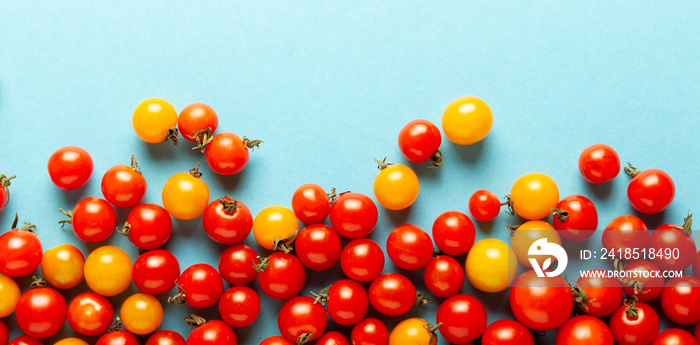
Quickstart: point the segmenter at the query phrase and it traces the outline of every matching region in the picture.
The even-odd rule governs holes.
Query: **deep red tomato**
[[[627,296],[636,296],[640,302],[648,302],[658,297],[662,292],[664,284],[664,279],[660,270],[657,266],[650,262],[645,260],[635,260],[629,262],[624,269],[626,276],[623,286],[623,290]]]
[[[432,231],[434,241],[441,252],[448,255],[456,256],[461,255],[469,251],[474,243],[476,232],[474,225],[470,218],[464,213],[457,211],[447,211],[437,217],[433,224]]]
[[[11,183],[10,181],[16,177],[17,176],[8,176],[1,174],[0,175],[0,213],[6,207],[9,201],[9,187]]]
[[[380,276],[375,279],[370,286],[369,291],[369,297],[371,305],[381,314],[389,316],[396,316],[404,314],[411,309],[416,301],[416,291],[414,285],[409,279],[402,275],[397,273],[388,273]]]
[[[251,288],[244,286],[234,286],[227,290],[220,299],[218,308],[221,318],[229,325],[237,328],[246,327],[252,324],[258,317],[260,310],[260,299],[257,293]]]
[[[16,319],[20,329],[27,335],[39,339],[50,337],[58,333],[63,327],[66,321],[67,305],[63,296],[55,289],[44,287],[30,289],[21,295],[15,311]]]
[[[615,311],[610,318],[609,325],[615,343],[619,345],[643,345],[650,344],[656,337],[660,328],[660,323],[658,315],[651,306],[645,303],[636,301],[633,298],[630,303],[626,303]]]
[[[614,218],[606,227],[602,236],[602,241],[604,248],[608,249],[609,253],[619,257],[621,252],[624,257],[626,249],[642,251],[640,250],[647,248],[650,236],[647,227],[642,220],[635,216],[631,215],[624,215]],[[614,253],[610,252],[614,250]]]
[[[700,321],[700,292],[700,280],[690,276],[684,276],[671,279],[667,281],[661,294],[661,305],[665,315],[671,320],[679,324],[686,325],[692,324]]]
[[[335,331],[331,331],[333,332],[328,332],[324,334],[316,341],[315,345],[351,345],[347,338],[342,333]]]
[[[609,146],[604,144],[595,144],[584,149],[579,158],[579,169],[581,174],[585,180],[591,183],[598,184],[614,179],[619,173],[621,166],[619,157],[615,150]]]
[[[17,337],[10,341],[8,345],[44,345],[41,341],[31,337],[24,335]]]
[[[671,177],[664,171],[657,169],[649,169],[640,172],[636,167],[629,166],[624,168],[632,178],[628,186],[627,195],[632,206],[641,213],[650,214],[659,213],[668,207],[672,202],[675,196],[675,185]]]
[[[229,247],[221,254],[219,261],[219,271],[224,280],[233,285],[245,285],[251,282],[256,278],[258,274],[252,264],[257,256],[254,250],[250,247],[244,244],[237,244]]]
[[[613,345],[613,338],[610,330],[607,325],[597,318],[586,315],[571,317],[557,332],[555,343],[559,345]]]
[[[378,211],[374,202],[364,194],[348,192],[340,195],[335,199],[331,205],[330,212],[330,221],[333,228],[337,231],[340,236],[353,239],[367,236],[374,228],[377,222],[378,216]]]
[[[674,249],[678,249],[678,255],[655,255],[651,261],[663,270],[674,270],[683,271],[693,264],[697,250],[696,244],[689,228],[686,233],[682,226],[667,224],[659,227],[651,233],[649,248],[653,249],[657,252],[665,253],[669,252],[673,253]]]
[[[219,243],[230,245],[236,244],[241,242],[250,234],[253,224],[253,217],[248,207],[240,201],[232,199],[228,197],[224,197],[214,201],[207,206],[202,217],[203,227],[208,236],[213,240]]]
[[[379,320],[374,318],[368,318],[361,321],[354,326],[351,332],[351,342],[355,345],[387,345],[389,340],[389,332],[385,324]]]
[[[49,158],[47,166],[50,177],[54,184],[59,188],[65,190],[74,190],[81,187],[87,183],[91,176],[93,171],[93,162],[91,157],[87,151],[79,147],[72,146],[68,146],[55,151]]]
[[[603,317],[611,314],[617,310],[622,303],[623,297],[623,292],[621,284],[616,278],[595,276],[596,272],[602,274],[606,273],[607,271],[599,269],[589,271],[590,275],[586,276],[582,276],[577,280],[576,285],[585,292],[587,299],[578,304],[584,312],[595,317]]]
[[[67,313],[67,321],[71,328],[76,332],[83,335],[92,336],[100,335],[106,332],[110,327],[114,318],[114,309],[109,301],[104,297],[92,292],[86,292],[78,295],[69,303]]]
[[[77,237],[85,242],[94,243],[106,240],[112,233],[116,226],[116,214],[113,206],[103,199],[95,197],[87,197],[78,202],[73,211],[60,211],[70,217],[70,220],[65,220],[58,222],[64,224],[70,222]]]
[[[192,142],[197,142],[201,148],[208,143],[211,139],[218,126],[218,117],[213,108],[206,104],[202,103],[193,103],[183,108],[178,118],[178,129],[185,139]]]
[[[319,338],[325,331],[327,324],[327,314],[322,304],[315,302],[314,298],[303,296],[299,296],[288,301],[283,305],[278,314],[278,326],[281,333],[284,338],[291,342],[297,343],[298,339],[304,339],[308,342]]]
[[[468,207],[471,214],[477,221],[484,222],[491,221],[497,217],[500,211],[501,203],[498,197],[493,192],[486,190],[478,190],[472,194],[468,202]]]
[[[452,257],[444,255],[439,255],[430,260],[424,271],[424,281],[429,291],[434,295],[441,298],[448,298],[460,292],[464,284],[465,275],[461,265]]]
[[[177,259],[170,251],[159,249],[146,252],[138,257],[134,263],[132,273],[133,281],[136,286],[141,292],[152,295],[157,295],[166,293],[172,290],[175,286],[180,276],[180,267]]]
[[[127,221],[122,229],[117,231],[129,237],[130,241],[138,248],[146,250],[150,250],[158,248],[164,245],[170,238],[172,234],[172,220],[169,213],[162,207],[158,205],[150,203],[142,203],[133,208],[128,215]]]
[[[696,278],[700,278],[700,251],[697,252],[695,260],[693,264],[693,274]]]
[[[131,156],[131,166],[121,164],[111,167],[103,176],[101,183],[102,192],[105,199],[115,206],[121,208],[130,208],[135,206],[141,202],[145,195],[147,187],[147,183],[139,168],[134,155]]]
[[[485,329],[487,324],[487,314],[483,305],[479,300],[472,296],[464,294],[460,294],[449,298],[441,304],[437,311],[436,320],[438,324],[442,323],[442,326],[438,329],[441,335],[449,342],[462,344],[470,342],[481,336]]]
[[[5,323],[1,320],[0,321],[0,345],[6,345],[9,341],[9,330]]]
[[[432,258],[433,250],[433,244],[429,235],[423,230],[417,226],[410,224],[405,224],[397,227],[389,234],[386,245],[387,253],[394,264],[403,269],[408,270],[417,270],[425,267]]]
[[[262,265],[258,271],[258,282],[261,289],[266,295],[276,300],[285,301],[290,299],[299,294],[305,282],[306,276],[304,268],[298,258],[294,255],[281,252],[275,252],[261,262]]]
[[[698,345],[698,341],[696,341],[690,333],[684,330],[676,328],[672,328],[664,331],[658,334],[652,345]]]
[[[169,330],[161,330],[151,335],[145,345],[186,345],[185,339],[179,333]]]
[[[340,239],[336,231],[329,226],[324,224],[312,224],[301,230],[296,237],[294,247],[298,258],[305,267],[315,271],[324,271],[329,269],[335,265],[340,258],[342,247]]]
[[[237,345],[238,343],[236,335],[232,328],[222,321],[216,320],[205,322],[203,322],[197,326],[189,335],[187,339],[187,345],[205,345],[209,344],[214,345],[219,345],[223,344],[230,345]]]
[[[0,253],[3,253],[0,257],[0,273],[12,277],[20,277],[29,275],[39,267],[43,254],[43,249],[40,241],[34,232],[35,226],[32,224],[25,224],[20,230],[16,228],[18,219],[16,214],[12,230],[0,236]]]
[[[181,275],[178,281],[178,286],[180,293],[177,297],[169,299],[168,302],[182,304],[181,297],[183,294],[187,305],[196,309],[204,309],[214,306],[219,300],[223,292],[223,281],[218,271],[213,267],[207,264],[202,263],[189,266]]]
[[[511,285],[509,298],[512,310],[517,320],[528,328],[539,331],[547,331],[555,329],[563,325],[570,318],[574,305],[574,300],[568,284],[565,279],[560,276],[554,277],[538,277],[533,269],[520,275]]]
[[[698,342],[700,342],[700,323],[698,323],[695,328],[694,334]]]
[[[306,224],[315,224],[323,222],[328,217],[330,210],[330,203],[329,196],[320,185],[308,183],[299,187],[294,193],[292,197],[292,209],[299,220]],[[331,193],[334,198],[335,191],[331,192]]]
[[[427,120],[421,119],[417,119],[411,121],[402,128],[398,137],[398,145],[403,155],[411,162],[421,163],[433,158],[435,167],[442,165],[442,156],[438,151],[441,144],[441,134],[437,126]]]
[[[593,202],[589,199],[580,195],[571,195],[562,199],[557,205],[555,215],[553,218],[553,225],[563,239],[576,242],[584,241],[592,236],[597,228],[598,224],[598,215],[597,210]]]
[[[296,343],[297,342],[294,343],[287,341],[284,337],[280,336],[271,336],[264,339],[263,340],[259,345],[295,345]]]
[[[368,310],[369,304],[369,298],[366,290],[361,284],[353,280],[347,279],[342,279],[333,284],[327,292],[327,297],[322,295],[322,301],[326,301],[326,308],[331,319],[336,323],[343,326],[348,326],[356,324],[364,318]]]
[[[127,331],[123,330],[118,330],[118,331],[107,333],[100,337],[96,343],[96,345],[140,345],[138,338],[133,334]]]
[[[502,319],[494,322],[487,326],[482,335],[482,344],[499,345],[534,345],[534,338],[531,332],[523,325],[515,321],[507,319]]]
[[[370,282],[379,276],[383,269],[385,262],[384,253],[377,243],[367,238],[354,239],[346,245],[340,257],[341,267],[345,275],[352,279],[362,282]]]
[[[244,136],[242,140],[237,134],[227,132],[218,134],[212,140],[206,147],[206,160],[211,169],[218,174],[223,175],[233,175],[241,172],[247,165],[249,158],[249,154],[248,149],[256,147],[263,142],[256,140],[250,140]]]

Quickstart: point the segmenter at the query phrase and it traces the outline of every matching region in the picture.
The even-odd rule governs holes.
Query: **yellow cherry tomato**
[[[529,173],[518,178],[511,188],[510,198],[512,199],[514,211],[523,218],[530,220],[542,219],[551,213],[552,208],[555,208],[559,201],[559,191],[557,185],[553,179],[546,174],[538,173]]]
[[[487,238],[479,241],[473,245],[468,254],[465,265],[466,276],[472,285],[479,290],[486,292],[493,293],[502,291],[509,287],[515,278],[517,271],[517,259],[514,252],[509,245],[499,239]]]
[[[282,206],[269,206],[258,213],[254,219],[253,228],[253,234],[257,242],[264,248],[272,250],[274,247],[274,242],[278,239],[286,239],[291,237],[299,228],[298,219],[292,210]]]
[[[83,273],[85,261],[84,255],[75,246],[68,244],[63,244],[48,250],[43,254],[41,262],[41,273],[51,286],[57,289],[70,289],[80,284],[84,277]]]
[[[177,126],[178,116],[174,107],[167,101],[161,98],[153,97],[143,101],[135,108],[132,118],[132,124],[137,135],[143,140],[149,143],[157,143],[172,139],[169,135],[173,134],[175,137],[174,141],[177,145]]]
[[[168,179],[163,188],[162,195],[163,206],[173,217],[184,220],[189,220],[201,216],[209,203],[210,194],[207,184],[198,177],[202,174],[198,172],[199,162],[196,168],[189,173],[179,173],[174,175]]]
[[[418,196],[419,192],[419,181],[417,176],[412,169],[407,166],[400,164],[387,165],[381,162],[379,166],[384,166],[377,175],[374,181],[374,193],[377,200],[384,207],[391,210],[401,210],[411,206]]]
[[[395,326],[390,335],[388,345],[437,345],[437,337],[433,330],[432,334],[428,328],[431,328],[430,324],[425,320],[416,318],[410,318],[401,322]]]
[[[561,246],[561,239],[558,233],[554,227],[548,223],[540,220],[536,220],[532,221],[529,221],[519,226],[511,238],[511,245],[516,256],[519,262],[525,266],[531,268],[532,264],[528,259],[532,258],[536,259],[538,263],[543,263],[547,258],[551,258],[553,263],[556,258],[554,256],[546,255],[535,255],[529,256],[528,253],[530,246],[536,241],[542,238],[547,238],[547,242],[555,243]]]
[[[18,286],[16,282],[11,278],[5,275],[0,274],[0,318],[6,317],[10,315],[14,312],[21,294]]]
[[[487,103],[475,96],[466,96],[453,100],[444,111],[442,119],[442,124],[443,130],[448,139],[456,144],[463,145],[467,145],[475,143],[485,138],[489,133],[493,124],[493,118],[491,110]]]
[[[65,338],[53,344],[55,345],[88,345],[90,344],[81,339],[72,337],[70,338]]]
[[[142,293],[138,293],[131,296],[124,301],[120,310],[120,316],[122,324],[129,332],[141,335],[148,334],[156,330],[161,324],[163,317],[163,309],[161,303],[154,297],[150,295]]]
[[[126,290],[131,283],[132,277],[132,262],[127,253],[118,247],[107,245],[95,249],[87,258],[85,262],[84,273],[86,282],[92,291],[103,296],[114,296]]]

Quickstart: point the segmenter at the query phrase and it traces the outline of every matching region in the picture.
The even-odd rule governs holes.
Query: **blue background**
[[[599,187],[586,184],[577,171],[577,157],[584,147],[601,141],[614,147],[622,159],[644,168],[662,168],[674,178],[678,191],[673,205],[659,216],[642,217],[652,228],[667,222],[680,223],[689,208],[698,209],[698,156],[700,45],[699,3],[695,1],[589,1],[585,2],[529,1],[356,1],[351,4],[333,1],[203,2],[167,1],[94,3],[4,1],[0,6],[0,119],[3,134],[0,173],[19,175],[12,183],[12,200],[0,217],[0,228],[9,229],[15,212],[37,223],[44,250],[66,242],[75,244],[85,253],[105,243],[120,245],[135,259],[139,252],[118,234],[101,244],[80,243],[70,229],[61,230],[56,222],[63,217],[56,209],[73,207],[83,196],[100,196],[100,177],[112,165],[126,163],[135,152],[149,185],[145,201],[160,203],[161,188],[169,176],[186,170],[205,159],[186,142],[176,149],[169,144],[150,145],[141,141],[131,129],[131,112],[141,100],[155,95],[171,101],[178,110],[193,102],[208,102],[219,114],[220,130],[265,140],[242,175],[218,177],[205,165],[203,172],[214,198],[228,194],[246,203],[254,214],[273,203],[289,206],[292,192],[307,181],[372,195],[372,182],[377,170],[372,158],[387,156],[389,161],[405,162],[396,145],[398,130],[411,119],[426,118],[439,125],[443,107],[459,96],[474,94],[489,102],[496,120],[489,138],[472,146],[457,147],[444,138],[445,166],[436,170],[412,163],[421,180],[420,198],[407,212],[380,211],[380,220],[371,238],[382,244],[395,225],[412,222],[429,231],[434,218],[444,210],[466,210],[467,199],[476,189],[488,189],[505,196],[516,178],[533,170],[549,174],[557,181],[562,195],[585,194],[598,205],[601,228],[617,215],[633,213],[626,197],[627,175]],[[51,152],[67,145],[81,146],[91,153],[96,167],[90,183],[75,192],[63,192],[52,185],[45,168]],[[198,262],[216,263],[222,247],[207,239],[198,220],[175,222],[174,236],[165,248],[176,253],[182,268]],[[276,312],[282,304],[263,296],[263,309],[255,325],[237,331],[242,344],[256,344],[263,338],[277,333]],[[479,296],[488,308],[489,322],[510,316],[506,293],[482,294],[466,283],[463,292]],[[165,305],[166,317],[161,329],[174,329],[186,336],[190,330],[181,319],[193,311],[188,307]],[[509,240],[505,226],[520,221],[503,214],[491,224],[479,224],[477,239],[491,237]],[[311,271],[304,291],[316,290],[343,276],[336,266],[332,278]],[[439,300],[403,316],[433,319]],[[136,290],[132,288],[111,300],[115,307]],[[421,272],[406,273],[425,291]],[[88,288],[84,285],[64,294],[69,299]],[[15,335],[19,334],[13,316],[5,319]],[[385,319],[390,328],[404,317]],[[265,254],[250,236],[245,242]],[[598,249],[600,232],[588,245]],[[539,342],[552,343],[554,331]],[[129,210],[118,210],[120,224]],[[397,270],[388,260],[384,272]],[[202,313],[215,318],[216,307]],[[67,324],[60,336],[72,335]],[[24,289],[29,279],[18,280]],[[574,264],[566,272],[578,272]]]

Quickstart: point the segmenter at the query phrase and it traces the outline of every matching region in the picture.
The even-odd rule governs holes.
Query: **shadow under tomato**
[[[244,170],[237,174],[229,176],[225,175],[221,175],[214,172],[209,169],[210,176],[216,176],[216,178],[213,177],[208,180],[215,181],[220,188],[215,189],[222,189],[227,192],[235,191],[242,178],[246,172],[250,167],[247,166]],[[219,196],[212,196],[217,198],[225,196],[223,195]]]
[[[395,211],[384,209],[384,214],[387,215],[391,222],[394,227],[405,224],[411,213],[412,206],[402,210]]]
[[[452,150],[458,153],[459,158],[463,161],[467,163],[472,164],[478,161],[486,145],[488,145],[489,138],[488,137],[478,142],[470,145],[461,145],[455,144],[448,140],[446,140],[451,146]],[[445,160],[445,164],[449,164],[449,159],[453,156],[448,156]]]
[[[615,186],[617,179],[599,184],[595,184],[589,183],[579,177],[581,179],[581,183],[586,185],[587,190],[593,194],[596,198],[603,199],[607,199],[615,188]]]
[[[629,213],[642,219],[647,226],[649,230],[653,230],[657,228],[662,225],[670,223],[675,224],[682,226],[684,221],[683,219],[672,219],[666,222],[666,210],[655,214],[645,214],[640,212],[633,208],[630,203],[629,208],[630,212]]]
[[[159,160],[164,160],[171,159],[175,157],[175,150],[181,149],[185,149],[185,147],[174,147],[171,141],[158,143],[154,144],[143,142],[138,136],[134,136],[134,140],[139,141],[138,145],[145,145],[149,155],[152,159]],[[188,146],[183,138],[180,138],[178,146]]]

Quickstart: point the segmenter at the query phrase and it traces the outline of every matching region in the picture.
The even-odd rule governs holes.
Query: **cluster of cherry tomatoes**
[[[598,227],[598,213],[592,200],[578,194],[560,198],[557,182],[543,173],[529,173],[517,179],[503,200],[490,191],[478,190],[468,200],[469,215],[459,211],[445,211],[435,219],[430,234],[414,224],[402,224],[391,231],[383,248],[368,237],[378,223],[378,208],[370,196],[353,192],[335,193],[312,183],[301,185],[293,194],[290,207],[271,205],[254,216],[242,201],[226,196],[210,201],[210,193],[197,164],[192,170],[173,175],[164,185],[161,205],[142,202],[148,186],[133,155],[130,165],[115,165],[102,176],[102,197],[86,197],[71,210],[61,210],[79,240],[92,243],[104,242],[116,230],[143,252],[133,263],[124,250],[108,245],[97,247],[86,257],[73,245],[65,244],[43,251],[35,226],[27,221],[20,228],[17,216],[11,230],[0,237],[0,319],[14,313],[23,335],[9,343],[32,345],[59,332],[66,321],[77,334],[100,337],[97,345],[139,345],[138,335],[149,335],[146,345],[205,344],[238,344],[234,328],[251,326],[262,308],[259,294],[246,285],[256,280],[265,297],[285,302],[278,312],[279,334],[265,338],[259,345],[317,344],[322,345],[435,345],[438,331],[451,344],[535,344],[534,332],[557,330],[556,344],[642,345],[698,344],[700,333],[700,275],[700,254],[690,233],[691,216],[681,225],[664,225],[651,232],[641,219],[631,215],[618,216],[604,228],[602,246],[616,257],[610,267],[635,279],[582,276],[572,285],[561,276],[541,277],[536,270],[546,270],[558,257],[529,252],[537,240],[564,246],[564,241],[579,242],[589,239]],[[248,151],[262,142],[230,133],[216,133],[219,118],[212,108],[202,102],[189,105],[178,114],[171,104],[160,98],[148,98],[137,106],[132,117],[136,134],[146,142],[178,141],[179,133],[202,151],[211,170],[224,176],[242,172],[249,159]],[[172,236],[172,216],[186,221],[200,217],[205,232],[213,241],[230,246],[222,252],[217,267],[202,262],[182,270],[175,255],[161,248]],[[443,112],[442,130],[450,141],[466,146],[486,138],[494,122],[489,106],[480,98],[469,96],[454,100]],[[374,198],[387,210],[401,210],[411,206],[419,194],[419,178],[409,166],[376,159],[380,170],[374,181]],[[631,206],[643,213],[658,213],[671,205],[676,191],[671,177],[659,169],[640,170],[631,166],[625,168],[632,178],[627,191]],[[411,162],[429,162],[435,169],[443,164],[440,129],[428,120],[413,120],[400,131],[398,141],[401,152]],[[52,154],[47,165],[53,184],[66,191],[82,187],[91,177],[94,165],[88,152],[77,147],[65,147]],[[598,144],[588,148],[580,155],[579,168],[584,180],[596,184],[614,179],[622,169],[617,153],[609,146]],[[184,320],[195,328],[186,339],[174,331],[158,330],[164,317],[162,305],[154,296],[168,293],[177,287],[178,293],[167,298],[169,303],[185,304],[194,310],[217,307],[222,320],[206,320],[194,314]],[[466,281],[482,292],[497,293],[509,289],[509,303],[516,320],[499,320],[487,325],[487,309],[476,297],[460,293]],[[472,219],[486,223],[498,217],[502,207],[526,220],[513,228],[510,244],[491,237],[475,242],[476,232]],[[390,331],[382,321],[367,316],[370,307],[386,317],[398,317],[431,300],[440,299],[436,320],[406,318]],[[307,271],[327,271],[338,263],[346,277],[321,290],[301,296]],[[418,292],[413,282],[401,273],[384,273],[385,251],[392,264],[406,271],[422,270],[427,292]],[[663,313],[676,324],[696,326],[695,336],[677,327],[660,332],[659,315],[648,303],[659,297]],[[133,282],[140,291],[123,301],[115,323],[115,310],[107,298],[124,292]],[[59,291],[75,287],[85,280],[90,290],[67,302]],[[647,273],[692,268],[694,274],[665,281],[663,277]],[[23,294],[13,278],[31,275],[40,268],[41,274]],[[8,202],[10,178],[0,174],[0,212]],[[259,247],[273,251],[267,258],[241,242],[252,233]],[[353,326],[349,336],[338,332],[326,332],[329,319],[340,326]],[[638,258],[640,250],[652,249],[679,254]],[[115,207],[130,209],[126,223],[118,227]],[[0,345],[9,344],[7,326],[0,320]],[[57,345],[87,344],[79,338],[66,338]],[[528,270],[518,276],[518,263]],[[340,237],[351,240],[343,248]],[[463,264],[454,257],[466,254]]]

